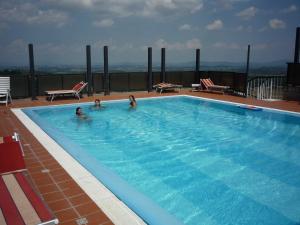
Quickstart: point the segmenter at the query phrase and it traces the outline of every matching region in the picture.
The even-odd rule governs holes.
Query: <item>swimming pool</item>
[[[145,196],[185,224],[299,224],[300,217],[300,119],[298,115],[272,111],[265,109],[261,111],[254,111],[240,108],[236,106],[186,96],[165,98],[139,99],[137,110],[129,110],[127,101],[104,102],[105,108],[100,110],[89,109],[91,104],[80,105],[92,119],[91,121],[78,121],[74,116],[75,105],[23,109],[25,113],[40,126],[75,158],[106,185],[149,223],[142,209],[137,208],[144,204],[134,205],[133,200],[140,200],[141,195],[136,198],[136,193]],[[123,195],[120,184],[112,181],[108,178],[118,179],[111,174],[115,174],[132,187],[129,194],[130,200]],[[102,173],[103,168],[109,177]]]

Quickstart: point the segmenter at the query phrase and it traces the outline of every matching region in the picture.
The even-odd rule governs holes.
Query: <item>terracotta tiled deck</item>
[[[78,225],[77,221],[81,220],[82,224],[102,224],[113,224],[110,220],[82,190],[76,183],[58,163],[24,126],[20,122],[9,109],[15,107],[22,107],[48,105],[62,104],[78,102],[78,100],[71,99],[67,100],[58,100],[51,102],[46,101],[44,97],[38,97],[39,100],[35,101],[28,99],[14,100],[12,104],[7,107],[0,105],[0,136],[10,135],[14,132],[20,133],[22,142],[24,146],[26,164],[30,176],[34,184],[40,192],[47,203],[57,217],[62,225]],[[207,93],[191,92],[188,90],[183,90],[178,94],[186,94],[203,97],[236,102],[268,107],[273,107],[273,108],[300,112],[300,102],[294,101],[289,101],[267,102],[225,95],[211,94]],[[96,97],[105,100],[127,98],[129,93],[113,93],[109,96],[105,96],[99,95],[91,97],[86,97],[80,100],[80,102],[93,101]],[[141,92],[131,93],[138,97],[174,95],[175,94],[161,94]]]

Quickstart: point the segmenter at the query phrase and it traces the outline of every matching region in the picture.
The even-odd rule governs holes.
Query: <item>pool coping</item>
[[[129,208],[120,200],[105,186],[85,168],[55,141],[43,130],[34,122],[19,108],[17,109],[11,109],[16,116],[33,135],[42,145],[55,159],[82,189],[95,203],[109,218],[114,224],[124,224],[124,221],[128,221],[130,224],[145,225],[146,223]]]
[[[114,224],[123,224],[126,220],[126,224],[146,224],[143,220],[121,200],[117,197],[83,166],[65,150],[27,115],[21,110],[30,108],[34,109],[54,107],[61,106],[61,107],[79,105],[90,105],[92,102],[87,102],[83,103],[75,103],[59,105],[43,106],[31,107],[15,108],[11,110],[17,117],[45,148],[71,176],[74,180],[84,191],[104,212],[111,220]],[[174,95],[172,96],[164,96],[140,98],[145,100],[149,99],[183,97],[186,97],[205,100],[206,101],[222,103],[228,105],[233,105],[237,106],[246,105],[246,104],[200,97],[189,95]],[[256,106],[268,111],[274,111],[293,115],[300,116],[300,113],[284,110],[258,106]],[[148,223],[155,224],[165,224],[166,220],[162,219],[162,221],[147,221]],[[102,102],[115,102],[126,101],[126,99],[120,99],[104,101]],[[155,209],[145,207],[147,208],[143,210],[155,210]]]
[[[17,117],[45,148],[71,176],[75,181],[97,205],[111,220],[114,224],[158,224],[156,225],[170,224],[179,225],[183,223],[180,221],[159,206],[150,199],[132,188],[117,175],[107,169],[99,163],[97,169],[100,169],[102,174],[97,178],[88,171],[88,168],[77,161],[78,156],[74,158],[66,149],[75,148],[81,150],[78,146],[72,145],[72,141],[64,140],[64,145],[59,137],[58,139],[59,133],[54,135],[53,132],[48,131],[54,130],[33,113],[34,109],[49,108],[42,106],[37,107],[29,107],[10,109]],[[58,105],[64,107],[67,105],[74,108],[74,105],[89,105],[92,102],[73,104]],[[127,100],[112,100],[115,102],[125,101]],[[54,140],[59,140],[60,145]],[[116,188],[119,184],[122,188]],[[47,133],[51,133],[52,138]],[[41,123],[43,126],[36,125]],[[23,112],[23,109],[29,112]],[[49,106],[53,108],[57,106]],[[116,197],[120,195],[120,199]],[[113,180],[108,182],[108,179]]]

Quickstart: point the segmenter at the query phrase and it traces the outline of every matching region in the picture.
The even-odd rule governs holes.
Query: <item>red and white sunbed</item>
[[[200,84],[201,82],[205,89],[205,90],[215,92],[215,91],[217,92],[221,92],[223,93],[229,89],[231,88],[228,86],[215,85],[211,79],[209,78],[206,79],[200,79]]]
[[[58,224],[58,220],[54,216],[48,207],[34,188],[29,179],[27,174],[24,160],[20,142],[11,137],[5,137],[0,139],[1,143],[0,144],[0,225],[51,225]]]
[[[166,83],[162,82],[164,83],[160,83],[153,86],[154,89],[155,87],[155,90],[160,92],[161,94],[164,91],[168,90],[172,90],[173,91],[178,88],[179,88],[179,89],[183,87],[184,86],[170,83]]]
[[[49,95],[49,98],[52,103],[53,99],[57,96],[66,95],[72,95],[80,99],[80,92],[89,84],[82,81],[81,82],[75,85],[74,86],[72,89],[68,90],[57,90],[45,91],[46,94]]]

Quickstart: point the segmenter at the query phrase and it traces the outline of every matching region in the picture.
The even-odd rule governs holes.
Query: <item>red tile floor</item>
[[[9,109],[12,108],[72,103],[79,102],[76,99],[56,100],[51,103],[45,100],[45,97],[41,96],[35,102],[28,99],[23,99],[15,100],[7,107],[0,105],[0,136],[5,136],[10,135],[14,132],[18,132],[21,136],[21,140],[23,144],[25,153],[25,160],[28,171],[32,181],[62,225],[95,224],[95,225],[106,224],[113,224],[109,219],[84,192],[60,165],[22,124]],[[156,93],[139,92],[131,93],[138,97],[161,96],[179,94],[186,94],[203,97],[222,100],[255,105],[300,112],[300,102],[294,101],[288,101],[268,102],[232,96],[206,93],[194,92],[187,90],[182,90],[178,93],[170,93],[161,95]],[[90,97],[84,97],[80,102],[92,101],[96,98],[103,100],[120,99],[127,98],[129,93],[113,93],[109,96],[97,95]]]

